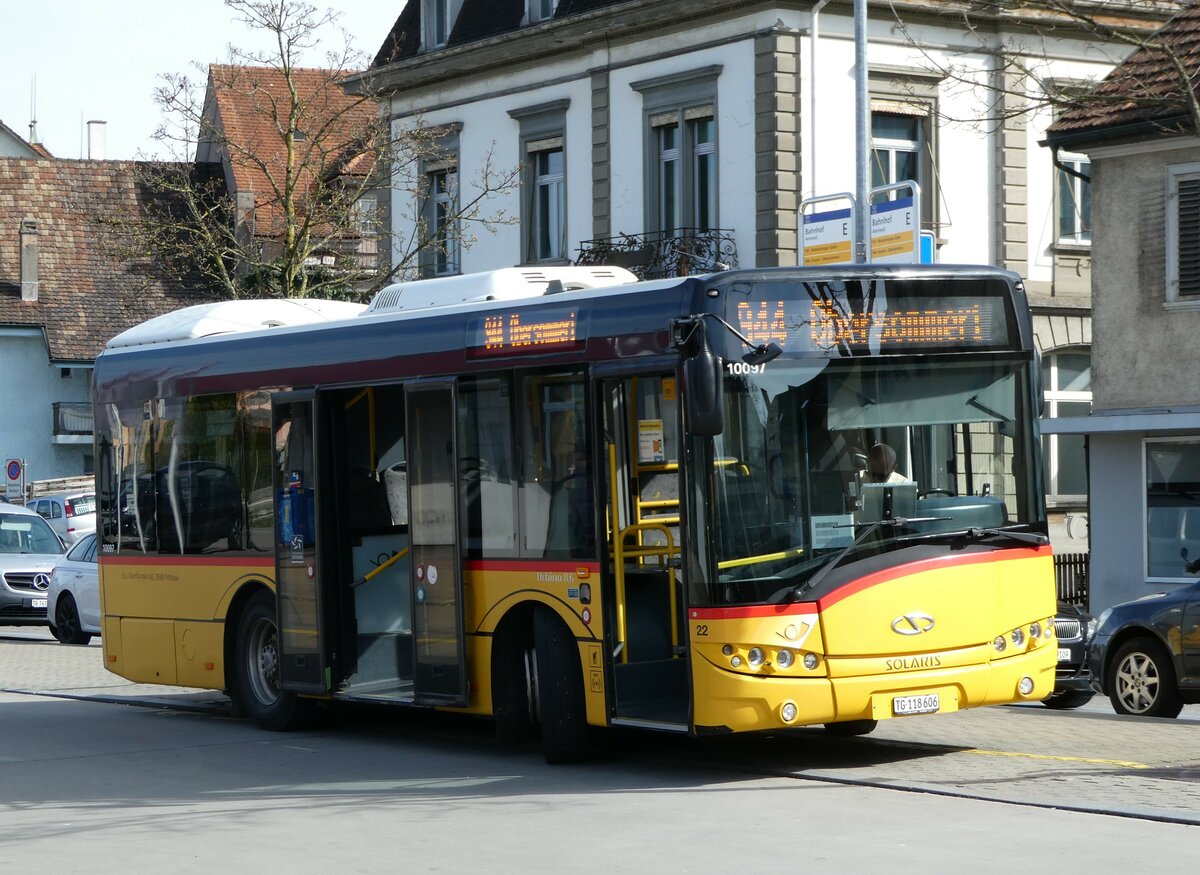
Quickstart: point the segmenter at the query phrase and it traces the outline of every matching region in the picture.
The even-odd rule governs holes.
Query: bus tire
[[[536,736],[536,716],[533,705],[536,680],[534,676],[534,654],[530,619],[527,615],[522,621],[505,622],[493,639],[492,665],[493,715],[495,722],[497,739],[501,744],[515,745],[534,740]]]
[[[534,658],[535,698],[541,730],[543,750],[546,761],[553,764],[576,762],[586,758],[589,751],[589,743],[581,665],[577,646],[569,631],[558,617],[548,609],[540,608],[534,612]]]
[[[824,724],[825,732],[831,735],[842,737],[850,737],[866,735],[874,731],[878,724],[876,719],[863,719]]]
[[[248,716],[261,728],[274,731],[287,731],[301,728],[309,723],[315,712],[315,704],[279,688],[280,653],[274,594],[261,589],[249,599],[238,618],[235,652],[236,690],[240,711]]]

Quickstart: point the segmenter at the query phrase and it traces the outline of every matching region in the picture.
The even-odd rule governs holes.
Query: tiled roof
[[[1051,141],[1094,133],[1099,137],[1115,133],[1114,129],[1134,125],[1161,124],[1169,130],[1188,124],[1187,96],[1181,76],[1175,67],[1170,53],[1155,47],[1168,47],[1178,58],[1186,71],[1193,97],[1200,97],[1200,5],[1187,5],[1148,40],[1149,45],[1136,50],[1106,77],[1085,104],[1067,111],[1047,129]]]
[[[46,332],[52,362],[83,362],[92,360],[112,336],[142,321],[177,308],[214,299],[197,288],[165,277],[148,262],[119,262],[112,253],[112,220],[137,219],[150,196],[139,182],[136,162],[0,158],[0,326],[41,326]],[[39,286],[37,302],[22,301],[20,286],[20,222],[27,216],[37,221]]]
[[[268,174],[280,185],[285,177],[286,157],[285,143],[275,124],[278,117],[286,124],[289,101],[287,82],[282,72],[274,68],[210,65],[208,94],[216,103],[221,134],[227,143],[236,191],[254,191],[256,200],[255,225],[257,234],[271,237],[278,214],[274,207],[276,199]],[[370,99],[348,95],[335,82],[342,75],[325,69],[294,69],[292,80],[297,90],[302,113],[297,129],[306,136],[296,144],[299,150],[296,166],[302,168],[299,182],[302,192],[312,184],[318,172],[335,165],[350,169],[360,163],[347,158],[347,152],[358,151],[358,140],[376,119],[376,106]]]

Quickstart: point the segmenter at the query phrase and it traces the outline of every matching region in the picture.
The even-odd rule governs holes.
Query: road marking
[[[1005,751],[978,749],[967,749],[962,752],[990,756],[1024,758],[1095,765],[1104,765],[1136,769],[1148,769],[1149,765],[1136,762],[1097,758],[1050,755]]]

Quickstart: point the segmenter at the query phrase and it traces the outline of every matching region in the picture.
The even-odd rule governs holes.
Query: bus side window
[[[543,375],[528,378],[525,383],[524,461],[522,474],[521,495],[525,555],[550,558],[586,557],[593,554],[595,545],[594,516],[590,509],[592,481],[586,466],[589,456],[585,384],[582,373]]]
[[[461,509],[462,538],[465,555],[472,557],[491,556],[515,556],[517,541],[517,486],[513,475],[514,459],[512,416],[512,384],[509,376],[465,378],[459,382],[458,474]]]

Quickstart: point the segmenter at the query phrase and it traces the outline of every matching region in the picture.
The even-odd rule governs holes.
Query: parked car
[[[84,535],[96,531],[96,497],[93,491],[75,491],[50,494],[36,497],[27,502],[27,506],[42,516],[69,547]]]
[[[0,625],[46,625],[47,597],[51,571],[65,551],[63,542],[44,519],[31,509],[7,503],[0,503]]]
[[[1055,689],[1043,702],[1046,707],[1056,709],[1071,709],[1080,707],[1090,701],[1094,694],[1091,685],[1091,675],[1086,658],[1086,644],[1096,625],[1095,619],[1081,608],[1061,601],[1054,622],[1058,653]]]
[[[94,635],[100,634],[100,613],[97,564],[96,559],[96,534],[93,532],[81,538],[53,568],[47,593],[47,619],[52,633],[62,644],[87,645]]]
[[[1088,645],[1087,657],[1095,690],[1107,694],[1117,714],[1154,717],[1177,717],[1184,703],[1200,703],[1200,586],[1200,581],[1166,592],[1160,592],[1113,606],[1100,614],[1096,631]]]

